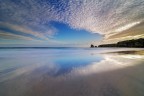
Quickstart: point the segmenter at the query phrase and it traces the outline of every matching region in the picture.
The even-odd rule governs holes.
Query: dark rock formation
[[[95,46],[91,44],[91,46],[89,47],[94,48]]]
[[[141,39],[135,39],[131,40],[121,41],[115,44],[104,44],[97,46],[100,47],[124,47],[137,48],[144,48],[144,38],[139,38]]]
[[[94,46],[97,48],[99,46]]]
[[[99,47],[117,47],[117,45],[115,44],[104,44],[102,45],[97,46]]]

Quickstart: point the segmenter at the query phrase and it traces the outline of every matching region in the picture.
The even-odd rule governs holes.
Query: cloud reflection
[[[81,50],[57,49],[41,50],[37,49],[35,50],[27,49],[17,50],[13,49],[9,49],[4,51],[2,51],[0,57],[1,62],[0,65],[0,95],[3,96],[61,96],[117,96],[121,96],[122,93],[126,96],[137,96],[137,92],[139,92],[138,96],[144,96],[140,94],[143,92],[143,73],[144,64],[143,66],[144,59],[144,55],[136,54],[138,52],[132,52],[135,54],[132,54],[129,52],[121,54],[117,52],[102,54],[96,52],[101,50]],[[131,93],[134,94],[135,95],[131,95]]]
[[[7,64],[10,66],[8,67],[5,66],[0,69],[1,73],[0,78],[1,76],[0,82],[4,82],[3,81],[12,79],[23,75],[24,74],[37,74],[41,75],[44,74],[54,79],[55,78],[59,78],[64,79],[67,77],[83,76],[87,76],[89,75],[112,71],[137,65],[144,61],[144,55],[134,54],[119,54],[111,53],[105,54],[95,53],[98,51],[90,50],[85,53],[80,53],[82,54],[77,53],[78,50],[73,52],[73,54],[67,52],[55,50],[51,51],[42,51],[36,52],[36,51],[28,53],[26,52],[18,53],[16,54],[15,52],[15,56],[9,56],[11,53],[8,52],[7,55],[3,56],[3,58],[8,58],[9,60],[2,59],[3,64]],[[51,52],[55,52],[56,53],[52,55]],[[60,52],[63,56],[59,56]],[[13,63],[13,65],[10,64]],[[12,58],[14,59],[9,59]]]
[[[138,64],[140,64],[140,62],[144,62],[144,58],[143,60],[144,56],[142,55],[129,55],[131,54],[125,55],[127,54],[121,55],[110,54],[107,54],[103,55],[103,60],[102,60],[99,62],[93,62],[93,63],[86,66],[82,66],[84,67],[74,69],[71,74],[80,75],[90,75],[100,73],[112,71],[128,67],[135,66]]]

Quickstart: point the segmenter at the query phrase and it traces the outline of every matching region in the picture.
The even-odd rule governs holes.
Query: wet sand
[[[91,62],[91,64],[79,67],[75,67],[68,71],[62,74],[54,74],[56,70],[60,70],[51,65],[51,67],[47,66],[43,66],[41,67],[37,65],[37,67],[33,69],[33,65],[29,66],[25,68],[18,69],[13,73],[16,74],[21,74],[12,78],[6,79],[1,82],[0,83],[0,96],[144,96],[144,74],[143,76],[144,70],[144,55],[140,53],[144,52],[142,51],[119,51],[121,52],[108,53],[102,54],[103,59],[97,62]],[[25,71],[25,69],[27,69],[30,68],[29,70]],[[77,62],[73,62],[77,64],[79,63]],[[56,72],[60,73],[60,71]],[[23,74],[18,73],[20,72]],[[96,54],[99,55],[101,54]]]
[[[136,51],[137,50],[133,50],[129,51],[122,51],[110,52],[102,53],[105,54],[109,54],[107,53],[111,54],[115,54],[113,53],[118,54],[131,54],[135,55],[133,54],[138,55],[144,55],[144,50],[140,50]]]

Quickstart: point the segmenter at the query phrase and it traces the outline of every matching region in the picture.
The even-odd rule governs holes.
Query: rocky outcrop
[[[97,46],[100,47],[124,47],[137,48],[144,48],[144,38],[139,38],[141,39],[135,39],[123,41],[118,42],[114,44],[104,44]]]

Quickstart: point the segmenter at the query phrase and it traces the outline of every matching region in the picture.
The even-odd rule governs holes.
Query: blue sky
[[[99,40],[101,40],[102,36],[96,33],[94,34],[95,33],[91,33],[85,30],[79,30],[70,28],[67,24],[66,24],[55,22],[50,23],[57,29],[57,33],[53,38],[58,41],[67,42],[71,43],[71,44],[75,43],[79,43],[79,44],[83,42],[84,44],[87,43]]]
[[[66,47],[85,46],[89,47],[90,44],[94,44],[97,45],[103,43],[113,43],[124,40],[140,38],[144,38],[144,5],[144,0],[0,0],[0,46],[48,46],[52,47],[53,46],[57,46],[61,47],[66,46]]]

